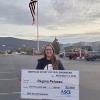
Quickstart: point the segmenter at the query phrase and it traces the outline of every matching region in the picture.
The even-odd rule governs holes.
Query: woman
[[[47,44],[44,50],[44,57],[38,60],[38,63],[36,69],[40,69],[43,70],[41,69],[46,70],[64,70],[64,68],[60,60],[57,59],[55,53],[54,46],[53,48],[52,44],[48,44],[48,46]]]

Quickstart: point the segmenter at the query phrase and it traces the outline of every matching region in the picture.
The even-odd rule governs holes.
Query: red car
[[[70,61],[72,59],[76,59],[77,57],[81,57],[79,58],[84,57],[88,54],[84,53],[86,52],[82,50],[80,51],[76,50],[78,51],[74,51],[66,52],[65,55],[67,57],[69,57]]]

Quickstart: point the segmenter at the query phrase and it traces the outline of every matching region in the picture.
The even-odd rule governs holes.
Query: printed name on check
[[[79,100],[79,71],[67,70],[59,70],[53,71],[55,70],[50,71],[40,70],[36,71],[38,70],[31,70],[23,69],[21,73],[21,98],[24,99],[43,99],[64,100]]]

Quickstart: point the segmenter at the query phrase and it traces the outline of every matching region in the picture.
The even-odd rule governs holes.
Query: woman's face
[[[47,57],[51,57],[53,54],[53,50],[51,46],[47,46],[45,50],[45,53]]]

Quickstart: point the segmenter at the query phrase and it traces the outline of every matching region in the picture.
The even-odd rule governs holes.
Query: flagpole
[[[38,8],[38,0],[37,1],[37,49],[39,53],[39,24],[38,13],[39,13]]]

